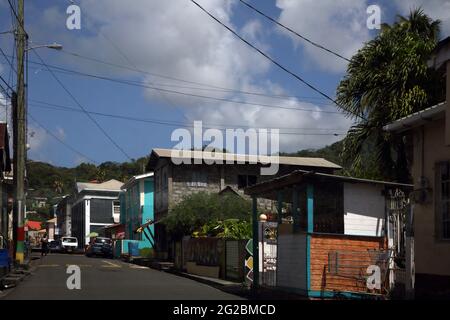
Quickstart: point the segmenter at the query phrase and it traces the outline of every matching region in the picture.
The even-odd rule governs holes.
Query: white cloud
[[[270,67],[270,63],[237,39],[229,32],[187,0],[157,1],[135,0],[132,5],[122,0],[99,1],[93,0],[81,0],[80,5],[82,12],[82,28],[88,29],[82,33],[65,29],[65,14],[59,6],[46,9],[31,28],[31,36],[40,41],[44,39],[61,42],[67,50],[123,65],[128,64],[156,73],[222,87],[278,94],[285,93],[279,84],[266,80]],[[303,113],[289,110],[260,108],[157,93],[152,90],[143,90],[149,100],[169,100],[174,105],[183,107],[188,119],[222,124],[237,123],[248,126],[269,127],[329,127],[331,122],[334,127],[348,127],[349,123],[345,118],[317,113]],[[320,36],[325,35],[334,39],[330,45],[349,53],[366,37],[366,31],[360,29],[356,22],[360,7],[347,0],[353,9],[346,9],[341,19],[333,18],[340,8],[332,2],[329,8],[306,1],[300,1],[312,9],[326,11],[325,15],[308,28]],[[326,136],[291,136],[282,136],[282,146],[292,151],[302,147],[317,147],[333,142],[337,138]],[[231,19],[236,1],[204,0],[200,3],[228,25],[232,25]],[[243,96],[228,92],[206,92],[184,88],[182,92],[211,95],[215,97],[291,106],[294,101],[275,101],[269,98]],[[264,38],[264,29],[257,20],[250,20],[238,31],[264,50],[271,50]],[[75,65],[91,72],[113,72],[122,77],[130,76],[131,72],[101,66],[58,54],[57,59],[64,59],[64,64]],[[277,5],[283,8],[281,19],[301,20],[310,17],[297,6],[278,0]],[[324,57],[313,49],[310,58],[331,71],[342,70],[343,66],[333,57]],[[145,75],[142,80],[153,83],[188,85]],[[350,18],[336,32],[329,32],[328,27],[337,27],[337,22]],[[312,109],[319,107],[295,101],[295,104],[300,104]],[[326,26],[320,26],[324,21],[328,23],[328,19],[333,20]],[[349,24],[354,32],[347,34]]]
[[[279,128],[281,132],[299,133],[298,135],[290,134],[280,134],[280,151],[291,152],[303,149],[317,148],[319,146],[324,146],[342,139],[342,136],[334,136],[329,133],[345,133],[351,124],[350,120],[339,114],[331,113],[324,113],[319,111],[334,111],[336,109],[320,107],[310,102],[303,102],[296,99],[284,100],[279,100],[275,103],[273,98],[261,97],[257,99],[253,98],[250,100],[265,104],[274,104],[284,108],[298,108],[310,110],[316,110],[320,112],[305,112],[293,110],[249,106],[244,108],[228,103],[217,104],[213,111],[209,106],[201,106],[192,110],[188,116],[191,121],[198,120],[203,120],[204,127],[209,127],[208,124],[221,125],[230,128],[230,125],[241,125],[241,129],[254,128]],[[283,92],[278,92],[278,94],[283,94]]]
[[[66,135],[65,130],[61,127],[57,126],[55,134],[59,139],[64,140],[66,139]]]
[[[9,118],[8,109],[9,105],[8,101],[3,93],[0,92],[0,122],[8,122]]]
[[[37,155],[37,154],[41,154],[40,151],[43,147],[48,141],[48,136],[45,130],[40,127],[29,124],[28,129],[28,142],[30,149],[30,151]]]
[[[366,26],[367,15],[366,12],[367,6],[366,1],[344,0],[276,0],[276,5],[281,11],[278,21],[283,24],[288,26],[308,38],[348,58],[349,58],[362,46],[363,42],[369,39],[369,31]],[[347,63],[339,58],[311,45],[294,35],[282,29],[279,29],[286,35],[292,38],[296,46],[301,46],[306,54],[304,63],[308,64],[312,63],[323,70],[331,72],[341,72],[345,70]]]
[[[400,10],[402,15],[407,15],[411,10],[419,7],[423,9],[425,13],[429,15],[432,19],[441,19],[441,31],[442,37],[446,37],[450,36],[450,0],[411,0],[407,1],[401,0],[395,0],[394,2]]]
[[[91,163],[91,161],[90,161],[86,158],[80,155],[76,155],[73,162],[74,166],[77,166],[83,163]]]

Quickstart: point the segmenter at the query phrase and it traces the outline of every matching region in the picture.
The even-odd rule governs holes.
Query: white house
[[[99,233],[99,235],[103,235],[104,227],[114,224],[119,222],[120,216],[120,208],[119,195],[123,183],[113,179],[102,183],[88,182],[90,183],[80,182],[76,182],[77,192],[71,208],[71,235],[77,238],[80,248],[89,243],[88,235],[93,232]]]

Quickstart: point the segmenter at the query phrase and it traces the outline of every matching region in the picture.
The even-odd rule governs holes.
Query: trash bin
[[[139,248],[139,243],[135,242],[128,242],[128,252],[130,256],[138,256],[140,255]]]

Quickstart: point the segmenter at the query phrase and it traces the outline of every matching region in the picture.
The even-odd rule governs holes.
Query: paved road
[[[218,299],[239,299],[239,297],[226,293],[207,285],[185,278],[159,271],[126,263],[116,260],[97,258],[89,258],[79,255],[50,254],[46,257],[32,262],[35,269],[32,275],[28,277],[4,297],[4,299],[43,299],[47,300],[58,299],[188,299],[195,300]],[[69,290],[66,285],[67,278],[71,275],[66,274],[67,265],[78,265],[81,269],[81,290]]]

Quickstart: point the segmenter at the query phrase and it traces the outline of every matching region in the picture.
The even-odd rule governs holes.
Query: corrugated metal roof
[[[143,174],[134,176],[131,178],[126,182],[122,185],[121,189],[125,190],[126,189],[130,187],[135,181],[139,181],[139,180],[151,177],[153,177],[154,173],[152,172],[151,172]]]
[[[265,156],[249,155],[217,152],[195,151],[186,150],[166,149],[157,148],[152,150],[152,153],[150,157],[149,163],[153,162],[159,158],[193,159],[214,160],[223,160],[224,164],[227,160],[239,163],[239,162],[254,163],[269,163],[274,161],[277,157]],[[303,157],[293,157],[279,156],[278,159],[280,165],[288,165],[310,167],[317,167],[335,169],[341,169],[340,166],[323,158]]]
[[[399,187],[412,189],[414,185],[409,184],[385,181],[359,178],[329,174],[322,173],[311,171],[301,170],[297,170],[292,173],[269,180],[265,181],[249,187],[245,188],[245,194],[252,195],[257,195],[274,189],[281,188],[291,185],[301,183],[305,178],[309,179],[314,178],[319,178],[331,181],[333,180],[352,183],[356,183],[375,184],[395,187]]]
[[[76,183],[77,187],[77,191],[80,192],[84,190],[88,190],[95,191],[95,190],[102,191],[120,191],[121,187],[122,187],[123,183],[117,180],[113,179],[112,179],[102,183],[96,183],[78,182]]]
[[[430,120],[434,120],[442,118],[447,107],[446,101],[436,105],[417,112],[397,120],[383,127],[384,130],[390,132],[403,132],[409,130],[413,128],[429,122]]]

